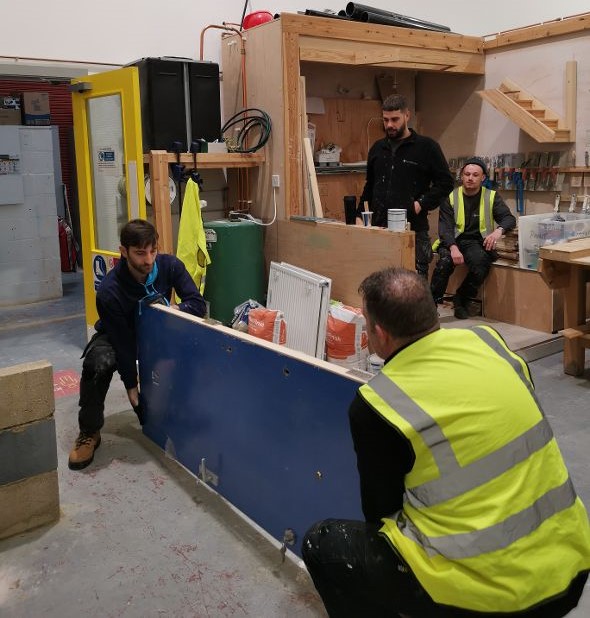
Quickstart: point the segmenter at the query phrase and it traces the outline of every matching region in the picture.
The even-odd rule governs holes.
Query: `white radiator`
[[[267,308],[281,310],[285,315],[287,337],[286,346],[319,358],[324,358],[326,329],[331,288],[331,279],[283,262],[271,262],[270,267],[267,300]]]

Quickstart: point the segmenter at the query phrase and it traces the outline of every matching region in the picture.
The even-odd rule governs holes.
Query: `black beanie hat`
[[[477,157],[472,157],[467,159],[461,169],[461,173],[462,173],[465,167],[470,164],[477,165],[481,167],[485,176],[486,176],[487,178],[488,174],[487,168],[485,163],[481,158]]]

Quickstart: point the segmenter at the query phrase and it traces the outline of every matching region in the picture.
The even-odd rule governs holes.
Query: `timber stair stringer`
[[[568,126],[565,120],[525,90],[506,77],[498,88],[478,91],[480,96],[539,143],[569,143],[575,141],[575,130]]]

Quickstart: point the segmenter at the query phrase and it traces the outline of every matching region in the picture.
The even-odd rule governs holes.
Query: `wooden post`
[[[577,61],[574,60],[566,62],[566,73],[565,112],[565,121],[570,133],[570,141],[574,142],[576,138],[577,101]]]
[[[585,323],[585,278],[583,268],[570,263],[570,282],[568,287],[564,291],[564,328],[576,328]],[[564,338],[564,371],[566,374],[578,376],[583,374],[585,361],[585,349],[578,338]]]
[[[299,70],[299,34],[285,33],[283,37],[284,96],[285,122],[284,128],[286,149],[285,166],[285,217],[302,214],[301,188],[300,184],[302,160],[302,142],[300,117]]]
[[[169,190],[168,157],[167,151],[150,151],[149,156],[149,168],[151,191],[151,201],[154,212],[155,226],[159,235],[159,250],[163,253],[173,253],[174,251]]]

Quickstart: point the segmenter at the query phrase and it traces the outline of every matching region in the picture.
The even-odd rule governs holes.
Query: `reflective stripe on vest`
[[[370,381],[370,387],[388,405],[398,413],[421,437],[432,456],[440,472],[440,477],[416,487],[406,489],[406,500],[416,509],[432,507],[487,483],[524,461],[551,441],[554,435],[544,416],[536,425],[494,452],[464,467],[460,466],[451,446],[438,423],[399,388],[391,379],[381,373]],[[497,524],[465,534],[458,534],[430,538],[420,532],[407,519],[401,533],[420,545],[429,555],[442,554],[448,559],[460,559],[472,557],[504,548],[532,532],[553,515],[571,506],[577,498],[569,478],[562,485],[549,491],[530,506]],[[531,382],[524,373],[523,366],[485,327],[477,327],[471,330],[514,369],[529,391],[534,396]]]
[[[493,205],[495,197],[495,191],[482,187],[481,192],[479,208],[479,230],[483,238],[490,234],[494,230]],[[460,186],[449,195],[449,200],[450,204],[453,208],[455,221],[455,238],[465,231],[465,213],[463,197],[463,193]]]
[[[405,536],[419,544],[430,557],[439,554],[450,560],[458,560],[470,558],[500,550],[505,548],[533,532],[552,516],[572,506],[576,500],[576,493],[569,478],[561,486],[551,489],[527,508],[497,524],[484,529],[468,533],[435,537],[428,537],[417,530],[411,521],[407,520],[406,525],[402,532]]]

